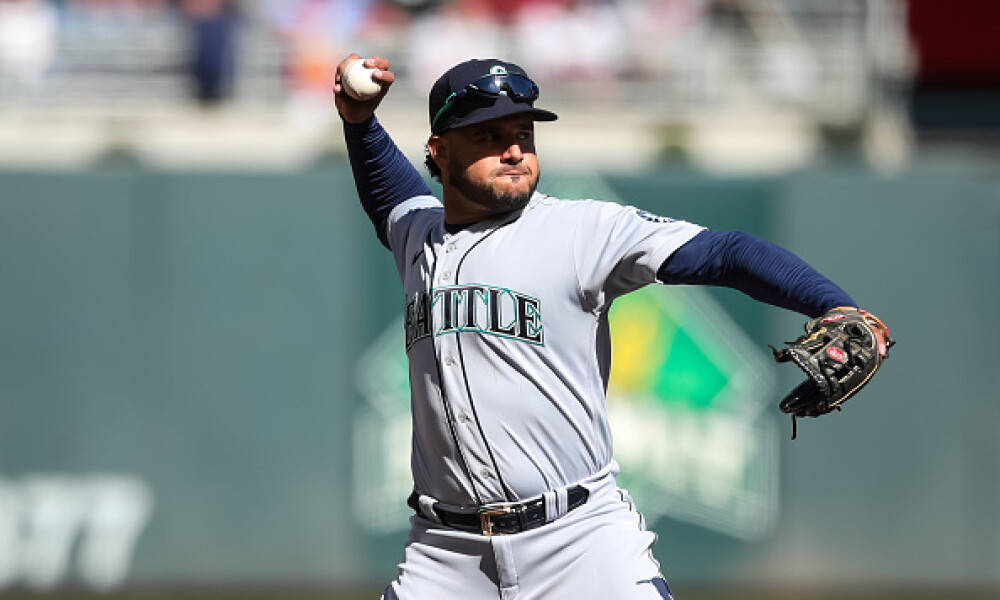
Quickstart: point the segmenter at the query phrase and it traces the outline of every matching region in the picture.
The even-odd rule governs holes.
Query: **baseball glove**
[[[807,379],[790,392],[780,403],[779,407],[784,412],[792,415],[793,430],[792,439],[796,436],[796,417],[817,417],[839,409],[840,405],[860,390],[871,378],[888,356],[887,349],[895,343],[882,321],[872,314],[854,307],[838,307],[806,323],[804,335],[791,342],[786,342],[787,347],[780,350],[772,348],[776,362],[794,362],[807,375]],[[876,329],[882,334],[881,342],[875,334]]]

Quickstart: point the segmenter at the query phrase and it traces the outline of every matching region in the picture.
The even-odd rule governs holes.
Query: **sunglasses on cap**
[[[538,99],[539,93],[539,88],[533,81],[524,75],[503,73],[487,75],[466,85],[464,88],[449,95],[442,106],[435,115],[431,123],[431,129],[435,127],[439,119],[451,108],[465,97],[494,98],[505,96],[516,102],[532,102]]]

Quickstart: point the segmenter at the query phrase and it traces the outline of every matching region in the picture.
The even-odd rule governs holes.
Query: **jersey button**
[[[448,244],[445,249],[446,253],[450,253],[456,250],[456,246],[453,244]]]
[[[469,423],[471,419],[470,418],[468,414],[464,413],[460,413],[458,416],[458,420],[463,423]]]
[[[491,473],[488,469],[484,468],[480,471],[480,475],[484,478],[489,478],[493,475]]]
[[[442,273],[442,279],[445,280],[450,279],[451,275],[450,271],[446,270],[443,272]]]
[[[446,366],[450,366],[454,365],[455,361],[453,357],[449,356],[448,356],[444,359],[444,363]]]

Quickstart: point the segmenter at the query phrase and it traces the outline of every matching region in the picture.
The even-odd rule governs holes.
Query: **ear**
[[[446,140],[440,135],[435,134],[428,137],[427,145],[430,156],[439,167],[447,162],[448,157]]]

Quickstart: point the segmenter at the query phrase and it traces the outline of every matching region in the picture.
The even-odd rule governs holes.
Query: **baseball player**
[[[610,363],[608,309],[615,298],[651,283],[727,285],[762,301],[814,317],[812,334],[821,326],[831,333],[840,322],[873,324],[846,293],[789,252],[739,231],[722,232],[609,202],[561,200],[536,191],[540,170],[534,142],[536,121],[556,121],[557,114],[534,106],[540,90],[520,66],[500,60],[469,60],[446,71],[430,90],[426,165],[443,186],[443,201],[435,198],[413,165],[405,159],[373,114],[395,78],[385,58],[365,58],[382,90],[364,102],[347,95],[341,75],[353,54],[338,67],[334,90],[359,196],[381,242],[393,253],[405,296],[405,345],[409,360],[413,426],[411,465],[414,483],[412,528],[397,578],[384,592],[383,599],[656,599],[673,598],[652,552],[655,541],[626,491],[618,488],[604,398]],[[884,356],[888,337],[880,322],[864,336],[832,344],[830,334],[804,336],[782,356],[810,366],[816,340],[846,356],[846,369]],[[831,410],[863,384],[822,379],[813,376],[791,396],[813,403],[792,413],[810,417]],[[819,374],[833,367],[818,361]]]

